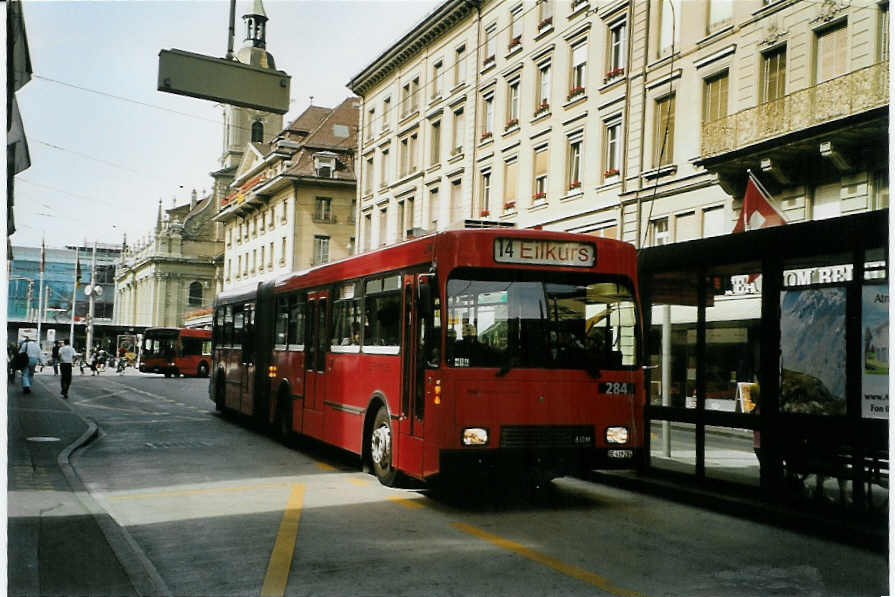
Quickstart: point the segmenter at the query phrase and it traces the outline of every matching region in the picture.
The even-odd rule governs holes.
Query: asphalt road
[[[98,425],[101,435],[72,458],[72,465],[96,501],[131,535],[173,595],[482,595],[495,596],[594,595],[729,596],[752,595],[881,595],[887,592],[887,563],[884,555],[714,512],[576,479],[561,479],[535,495],[504,487],[495,491],[465,486],[454,495],[418,490],[390,490],[359,470],[357,459],[317,445],[284,446],[240,421],[219,415],[207,397],[207,381],[147,375],[76,377],[72,408]]]

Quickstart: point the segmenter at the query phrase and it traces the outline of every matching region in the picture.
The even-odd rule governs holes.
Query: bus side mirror
[[[418,293],[420,314],[426,318],[431,318],[433,314],[433,304],[432,283],[434,280],[434,274],[421,274],[418,279]]]

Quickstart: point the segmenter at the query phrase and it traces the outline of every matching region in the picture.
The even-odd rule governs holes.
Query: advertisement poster
[[[889,322],[888,311],[889,293],[887,285],[867,285],[863,286],[862,301],[862,418],[888,419],[889,407],[888,387],[889,353]]]

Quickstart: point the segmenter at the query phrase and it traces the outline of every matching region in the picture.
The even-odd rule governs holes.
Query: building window
[[[434,121],[431,126],[431,149],[430,153],[431,157],[430,161],[430,165],[434,165],[440,162],[441,130],[441,121]]]
[[[272,268],[273,264],[274,254],[274,242],[270,241],[269,245],[268,258],[268,268]]]
[[[520,96],[520,79],[515,79],[509,83],[508,90],[508,97],[507,120],[506,128],[508,129],[518,125]]]
[[[433,64],[432,71],[432,91],[431,98],[434,99],[442,96],[443,92],[443,60],[438,60]]]
[[[483,98],[483,116],[481,140],[487,139],[493,137],[493,124],[494,108],[493,95],[489,95]]]
[[[465,50],[465,45],[460,45],[455,51],[454,78],[454,85],[458,86],[466,81],[466,67],[465,63],[466,59]]]
[[[846,73],[848,49],[847,44],[847,24],[843,23],[818,33],[816,41],[816,83],[821,83]]]
[[[415,201],[413,196],[407,198],[405,202],[406,206],[406,216],[405,231],[410,230],[412,235],[412,230],[415,226],[416,221],[415,216]]]
[[[366,132],[367,139],[372,138],[373,134],[373,129],[374,131],[373,125],[375,118],[375,109],[371,108],[368,112]]]
[[[232,258],[227,259],[227,269],[226,278],[228,281],[231,279],[232,269]]]
[[[542,64],[538,68],[538,89],[537,94],[535,115],[545,112],[549,109],[550,99],[550,91],[551,79],[550,75],[551,69],[550,61]]]
[[[703,219],[703,232],[702,236],[705,238],[723,235],[728,232],[725,228],[725,213],[723,205],[704,209],[702,213]]]
[[[708,29],[709,32],[715,31],[730,24],[732,16],[732,0],[709,0]]]
[[[516,209],[518,182],[518,172],[519,168],[517,159],[505,163],[503,206],[504,211],[507,211]]]
[[[605,146],[604,179],[613,177],[618,175],[620,171],[621,124],[620,120],[606,124],[605,133]]]
[[[672,163],[673,159],[674,124],[675,96],[671,94],[656,101],[653,140],[653,167],[660,167]]]
[[[434,188],[430,190],[429,197],[429,206],[430,220],[432,224],[432,229],[434,232],[438,228],[437,224],[439,219],[440,207],[438,188]]]
[[[485,47],[485,55],[483,61],[483,66],[489,66],[494,64],[496,52],[496,32],[497,28],[496,23],[493,23],[487,27],[485,31],[486,38]]]
[[[365,176],[364,185],[364,190],[365,194],[370,194],[373,190],[374,159],[372,155],[366,160]]]
[[[606,77],[606,81],[624,73],[626,62],[625,46],[626,42],[626,22],[623,20],[609,27],[609,36],[608,61]]]
[[[264,131],[263,123],[259,121],[254,121],[251,127],[251,141],[257,143],[263,143]]]
[[[704,97],[703,122],[713,122],[727,116],[728,98],[728,74],[725,70],[724,72],[705,80],[704,91]]]
[[[763,53],[762,64],[762,86],[761,90],[762,98],[762,102],[770,102],[782,98],[785,94],[786,52],[786,47],[785,45],[764,54]]]
[[[329,262],[329,244],[330,240],[328,236],[323,236],[315,235],[314,240],[314,263],[315,265]]]
[[[490,215],[491,174],[489,170],[481,173],[481,192],[479,204],[479,214],[474,213],[472,217],[485,217]]]
[[[264,271],[266,259],[265,261],[266,246],[262,244],[260,248],[260,256],[259,271]]]
[[[272,205],[269,209],[269,215],[268,224],[271,229],[275,227],[274,207]]]
[[[383,103],[381,128],[381,132],[388,130],[389,126],[389,118],[390,114],[391,100],[390,96],[383,99]]]
[[[448,209],[448,213],[462,213],[458,209],[462,202],[462,179],[458,179],[451,182],[450,195],[450,204]]]
[[[585,233],[597,237],[606,238],[617,239],[617,224],[614,222],[601,224],[601,227]]]
[[[399,158],[399,176],[403,178],[405,176],[410,172],[409,146],[409,136],[403,138],[400,142],[399,151],[400,149]]]
[[[568,147],[568,165],[567,174],[568,188],[570,191],[580,189],[581,185],[580,174],[582,141],[580,137],[574,139],[570,139]]]
[[[405,203],[404,201],[398,201],[397,206],[396,222],[397,230],[397,240],[406,240]]]
[[[385,208],[380,209],[379,216],[379,246],[385,246],[387,242],[387,207],[383,207]]]
[[[457,155],[462,153],[463,149],[463,139],[464,117],[463,110],[462,108],[454,112],[453,124],[452,147],[452,155]]]
[[[383,187],[387,186],[389,183],[389,150],[387,149],[382,150],[381,161],[380,186]]]
[[[575,97],[583,94],[585,90],[586,78],[587,43],[582,43],[573,47],[571,53],[572,58],[571,61],[570,87],[568,98],[570,100]]]
[[[331,205],[332,201],[330,197],[318,197],[315,198],[315,209],[314,220],[321,222],[332,222],[332,209]]]
[[[523,32],[523,7],[520,5],[511,11],[510,18],[511,21],[509,49],[513,49],[515,47],[520,45]]]
[[[372,240],[372,213],[368,213],[364,215],[364,229],[363,227],[364,246],[365,250],[369,251],[373,247]]]
[[[401,115],[402,119],[411,113],[411,84],[409,82],[402,87]]]
[[[257,249],[252,249],[251,273],[255,273],[257,265]]]
[[[538,29],[540,31],[552,24],[554,8],[553,5],[553,0],[541,0],[539,3],[539,24]]]
[[[664,245],[670,243],[670,237],[667,217],[654,219],[650,223],[650,245],[655,246]]]
[[[536,204],[546,201],[548,183],[549,152],[547,147],[543,147],[535,150],[534,157],[534,190],[531,203]]]
[[[659,0],[661,25],[659,33],[660,35],[658,47],[660,57],[668,55],[679,45],[678,41],[680,37],[680,16],[681,7],[680,0]]]
[[[283,200],[282,207],[281,222],[285,223],[287,219],[287,200]]]
[[[889,5],[887,1],[885,4],[880,5],[878,44],[878,57],[879,61],[885,61],[889,60]]]
[[[699,223],[695,212],[689,212],[675,216],[675,228],[676,242],[682,242],[699,238]]]
[[[281,254],[280,263],[285,265],[286,261],[286,255],[287,245],[286,238],[284,235],[281,239]]]
[[[203,297],[203,286],[201,282],[196,281],[190,284],[188,292],[188,305],[192,307],[198,307],[202,305]]]

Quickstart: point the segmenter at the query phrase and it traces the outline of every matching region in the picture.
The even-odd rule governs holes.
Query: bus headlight
[[[624,444],[628,442],[628,428],[624,427],[607,427],[605,437],[607,443],[618,444]]]
[[[468,446],[477,446],[486,445],[488,442],[488,430],[484,428],[465,428],[462,433],[462,444]]]
[[[268,377],[271,378],[276,378],[277,376],[277,365],[270,365],[268,368]]]

